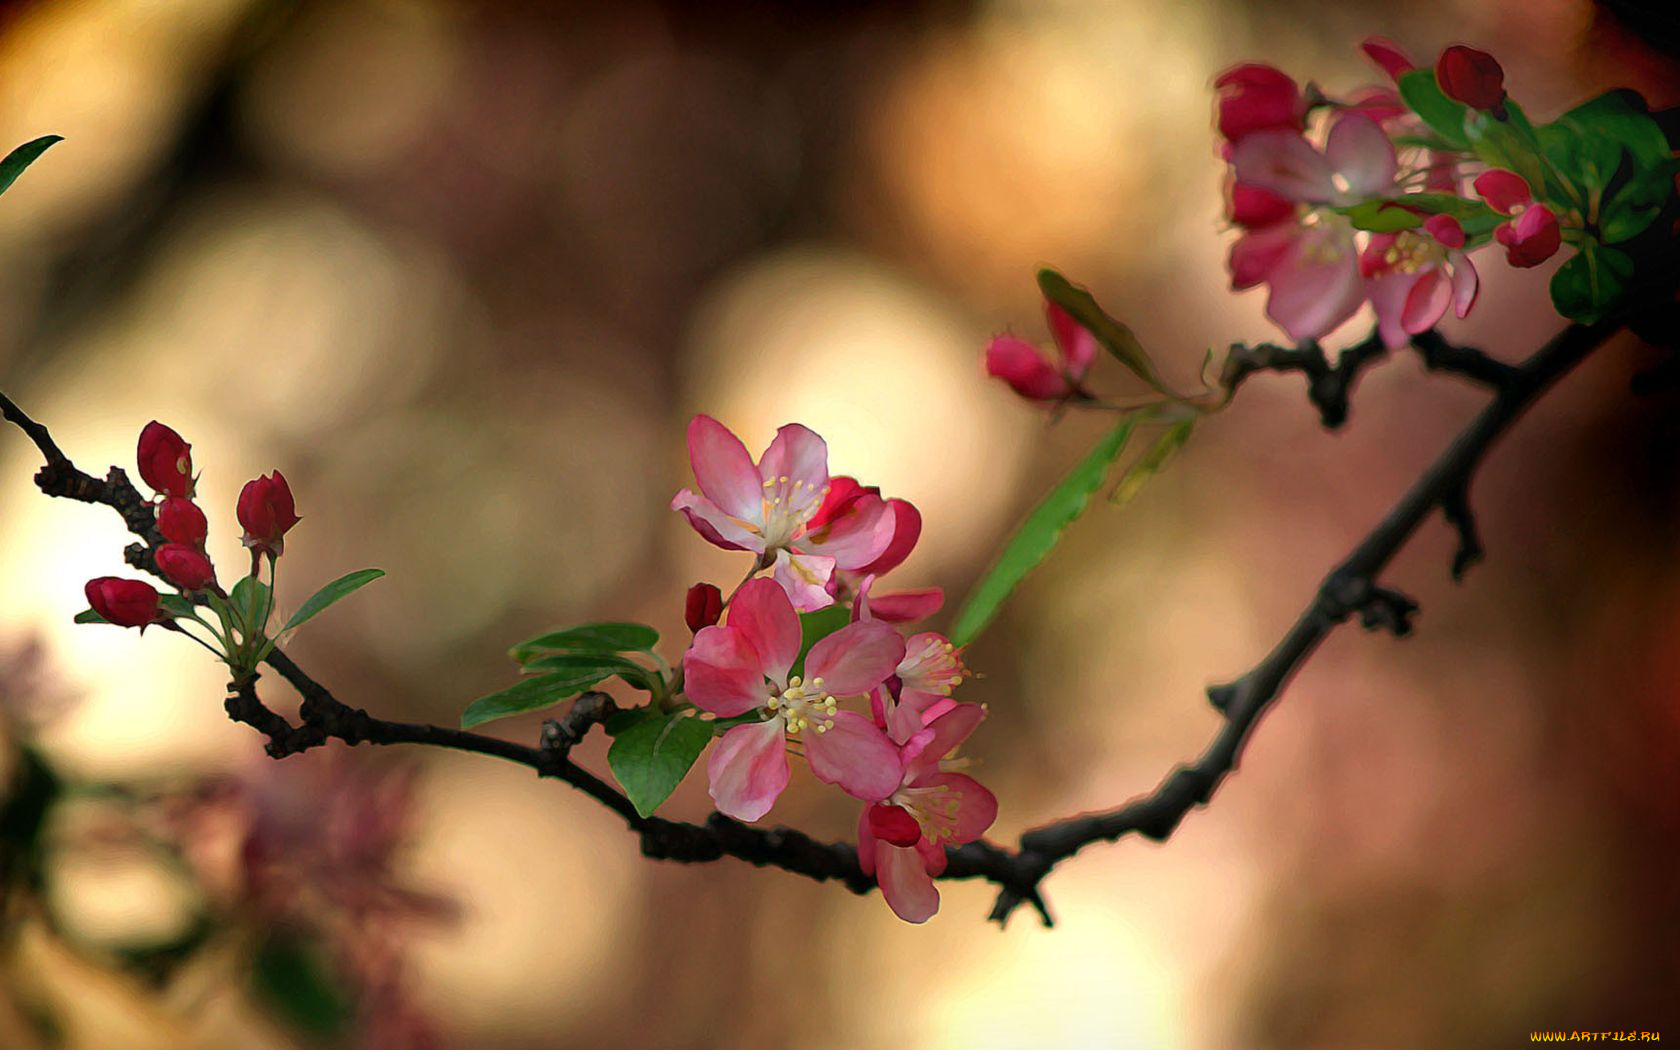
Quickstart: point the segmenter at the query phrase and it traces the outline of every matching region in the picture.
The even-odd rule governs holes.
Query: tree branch
[[[1204,805],[1235,766],[1255,726],[1288,681],[1331,630],[1357,613],[1367,627],[1405,634],[1417,605],[1376,578],[1424,520],[1438,507],[1460,531],[1457,570],[1480,553],[1465,498],[1471,478],[1487,451],[1533,401],[1617,328],[1604,324],[1569,327],[1521,365],[1490,367],[1461,353],[1436,353],[1443,366],[1492,384],[1496,396],[1348,557],[1329,574],[1304,612],[1274,650],[1243,676],[1207,691],[1226,721],[1196,762],[1174,768],[1154,791],[1112,810],[1063,819],[1025,832],[1016,851],[983,840],[948,849],[944,879],[985,879],[1000,887],[990,918],[1003,923],[1022,902],[1033,905],[1047,926],[1052,919],[1039,885],[1055,866],[1088,845],[1134,833],[1165,840],[1193,807]],[[229,717],[266,735],[268,753],[278,759],[336,740],[349,744],[421,744],[484,754],[521,764],[580,790],[624,819],[647,857],[694,864],[729,857],[822,880],[834,880],[860,895],[875,887],[850,843],[823,843],[795,829],[753,827],[714,813],[703,825],[639,816],[624,794],[570,759],[571,748],[616,709],[605,694],[585,693],[562,718],[545,723],[539,746],[528,746],[458,729],[381,720],[342,702],[277,648],[264,661],[303,696],[296,725],[266,706],[256,692],[257,678],[232,684],[225,705]],[[0,413],[30,437],[47,461],[35,480],[45,494],[111,506],[142,541],[126,551],[131,565],[156,574],[152,552],[161,541],[149,506],[120,469],[113,467],[103,482],[76,469],[46,431],[0,392]],[[1302,371],[1309,376],[1309,395],[1330,428],[1346,419],[1347,395],[1361,368],[1385,353],[1375,336],[1343,352],[1333,368],[1314,342],[1292,350],[1265,344],[1233,347],[1224,375],[1230,388],[1258,370]]]

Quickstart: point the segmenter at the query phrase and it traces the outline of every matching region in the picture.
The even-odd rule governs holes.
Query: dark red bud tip
[[[193,484],[190,445],[170,427],[154,420],[144,427],[139,438],[137,450],[137,462],[142,479],[155,491],[166,496],[187,497],[192,496]]]
[[[201,548],[207,537],[208,526],[205,514],[189,498],[172,496],[165,499],[157,511],[157,522],[159,530],[168,542]]]
[[[1436,78],[1443,94],[1476,110],[1502,113],[1505,96],[1502,68],[1495,58],[1486,52],[1461,45],[1453,45],[1443,52],[1436,65]]]
[[[876,803],[868,811],[868,821],[871,832],[880,840],[899,847],[912,847],[922,838],[921,828],[913,816],[900,806]]]
[[[237,517],[244,530],[243,543],[256,554],[267,553],[276,558],[283,552],[283,535],[301,519],[296,513],[292,494],[283,475],[277,470],[270,475],[262,476],[247,483],[242,490],[237,503]]]
[[[198,591],[209,587],[215,580],[213,566],[207,557],[196,548],[177,543],[169,543],[158,548],[154,557],[161,573],[172,583],[186,591]]]
[[[685,616],[686,623],[692,633],[697,633],[704,628],[716,624],[722,616],[723,601],[720,589],[715,585],[708,583],[699,583],[692,586],[687,593]]]
[[[113,577],[102,577],[91,580],[85,585],[84,592],[90,607],[108,622],[125,627],[144,627],[165,618],[160,607],[160,596],[156,589],[142,581]]]

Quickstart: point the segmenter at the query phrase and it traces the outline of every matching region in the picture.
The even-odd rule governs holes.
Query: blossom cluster
[[[875,593],[878,580],[909,557],[921,532],[921,517],[909,501],[883,498],[877,488],[829,473],[826,443],[798,423],[784,426],[756,463],[738,437],[704,414],[690,423],[687,445],[699,493],[683,489],[671,503],[708,542],[752,557],[746,577],[730,596],[705,583],[690,591],[687,613],[694,638],[682,661],[683,692],[724,729],[706,764],[711,795],[721,813],[748,822],[766,815],[791,779],[789,753],[801,757],[814,776],[863,802],[858,829],[860,863],[879,883],[892,910],[907,921],[925,922],[939,907],[934,878],[945,868],[945,845],[974,841],[992,824],[998,806],[992,793],[959,769],[953,754],[986,715],[981,705],[952,700],[952,692],[969,674],[955,645],[935,631],[906,634],[899,627],[930,616],[943,602],[938,589]],[[814,613],[848,609],[843,624],[806,647],[807,627]],[[840,708],[854,697],[860,710]]]

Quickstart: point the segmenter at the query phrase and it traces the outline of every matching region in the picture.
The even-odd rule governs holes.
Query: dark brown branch
[[[944,879],[987,879],[1001,889],[990,917],[1003,923],[1020,903],[1032,903],[1047,926],[1052,919],[1039,885],[1056,865],[1090,844],[1136,833],[1158,841],[1169,836],[1192,808],[1205,804],[1237,763],[1247,738],[1282,688],[1330,631],[1357,613],[1366,626],[1404,634],[1417,607],[1405,596],[1376,582],[1379,574],[1424,520],[1439,507],[1460,530],[1460,561],[1467,549],[1480,553],[1463,498],[1475,470],[1492,444],[1540,394],[1609,336],[1615,325],[1572,326],[1496,382],[1494,399],[1351,554],[1327,576],[1311,603],[1277,646],[1249,672],[1208,692],[1226,722],[1196,762],[1175,768],[1154,791],[1114,810],[1063,819],[1025,833],[1017,852],[984,840],[949,849]],[[546,723],[540,746],[534,747],[446,727],[385,721],[343,703],[278,649],[265,662],[301,693],[297,726],[262,703],[254,679],[232,685],[226,704],[229,717],[252,726],[268,738],[267,752],[278,759],[335,740],[350,744],[421,744],[492,755],[570,784],[618,814],[638,836],[645,856],[686,863],[708,862],[727,856],[868,892],[875,883],[859,866],[855,845],[822,842],[793,829],[753,827],[715,813],[703,825],[641,817],[621,792],[570,760],[570,749],[615,708],[602,694],[584,694],[562,718]],[[155,573],[152,550],[159,541],[149,507],[116,467],[103,482],[77,471],[41,426],[0,393],[0,411],[34,441],[48,462],[36,479],[44,493],[112,506],[144,542],[129,547],[129,562]],[[1348,392],[1361,367],[1384,353],[1375,337],[1343,352],[1333,368],[1315,343],[1294,350],[1272,346],[1234,347],[1225,369],[1230,388],[1258,369],[1297,370],[1308,374],[1310,394],[1329,427],[1345,419]]]
[[[1451,343],[1432,329],[1412,336],[1412,344],[1429,370],[1459,375],[1498,390],[1509,383],[1517,381],[1518,368],[1498,360],[1475,348]]]

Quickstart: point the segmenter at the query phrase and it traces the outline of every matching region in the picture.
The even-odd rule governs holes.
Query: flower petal
[[[1403,74],[1413,69],[1415,65],[1395,43],[1383,37],[1373,36],[1365,39],[1360,45],[1361,51],[1395,81]]]
[[[1453,305],[1456,316],[1465,317],[1473,306],[1479,291],[1479,276],[1472,262],[1464,252],[1454,252],[1449,254],[1451,284],[1453,293]]]
[[[692,470],[701,490],[707,498],[728,514],[751,521],[759,521],[762,516],[762,480],[746,448],[734,434],[712,417],[702,414],[694,417],[688,428],[688,446]]]
[[[693,528],[707,541],[725,549],[763,551],[764,543],[762,536],[743,525],[709,500],[687,489],[682,489],[673,499],[671,507],[683,513]]]
[[[761,654],[743,632],[732,625],[706,627],[697,633],[690,648],[683,656],[684,691],[697,706],[723,717],[734,717],[763,705],[769,697]]]
[[[1451,284],[1444,277],[1438,266],[1420,272],[1419,279],[1407,296],[1401,316],[1401,323],[1408,333],[1415,334],[1425,331],[1435,326],[1445,314],[1453,298]]]
[[[786,477],[788,486],[801,482],[799,498],[817,506],[826,494],[829,479],[826,442],[817,434],[801,424],[787,424],[780,428],[758,464],[761,477],[755,484],[761,486],[770,480],[779,484]],[[807,503],[791,503],[795,509],[802,509]]]
[[[892,542],[897,519],[886,502],[877,495],[867,493],[860,496],[820,529],[807,534],[796,542],[800,551],[832,557],[837,568],[855,570],[878,559]]]
[[[1369,117],[1358,113],[1348,113],[1340,118],[1332,128],[1326,141],[1326,155],[1331,166],[1347,183],[1347,192],[1339,196],[1352,203],[1374,196],[1386,195],[1392,190],[1397,168],[1397,158],[1393,144],[1377,123]]]
[[[872,620],[852,623],[820,640],[812,647],[805,664],[807,680],[822,678],[824,690],[835,696],[851,696],[865,693],[894,673],[905,652],[904,640],[891,626]]]
[[[986,716],[984,705],[973,703],[956,703],[927,723],[933,735],[916,757],[906,775],[911,782],[920,783],[923,779],[938,773],[939,762],[959,747]]]
[[[709,790],[719,811],[735,819],[749,822],[757,820],[767,813],[789,781],[790,773],[785,747],[784,726],[780,717],[763,723],[737,726],[726,732],[713,748],[708,764]]]
[[[875,844],[874,866],[878,883],[889,906],[899,918],[912,923],[923,923],[938,912],[939,894],[933,878],[928,872],[922,856],[916,848],[902,848],[877,840]]]
[[[941,588],[933,587],[875,595],[869,599],[869,611],[874,618],[890,623],[913,623],[933,615],[942,607],[944,595]]]
[[[1004,380],[1018,395],[1031,400],[1058,400],[1068,395],[1071,389],[1067,380],[1032,344],[1012,336],[1001,335],[993,338],[986,348],[984,362],[987,375]]]
[[[1509,215],[1532,203],[1532,195],[1526,180],[1512,172],[1500,169],[1491,169],[1483,172],[1474,179],[1473,186],[1476,192],[1488,205],[1501,214]]]
[[[836,784],[849,794],[866,801],[879,801],[892,795],[903,783],[903,768],[900,762],[898,749],[872,721],[854,712],[840,711],[826,723],[826,731],[818,732],[815,725],[800,734],[804,744],[805,757],[814,775],[825,783]]]
[[[1263,283],[1289,254],[1304,230],[1298,223],[1275,225],[1245,233],[1234,242],[1230,252],[1228,264],[1232,277],[1232,289],[1239,291]]]
[[[779,684],[785,684],[789,669],[798,655],[802,639],[800,622],[786,593],[774,580],[761,577],[743,583],[730,604],[727,625],[748,642],[758,654],[763,675]]]
[[[1097,343],[1094,335],[1057,304],[1046,301],[1045,306],[1048,324],[1054,340],[1062,355],[1067,373],[1076,380],[1083,378],[1094,362],[1097,350]]]
[[[835,601],[826,588],[834,572],[834,559],[823,555],[796,553],[781,549],[777,551],[773,578],[783,589],[797,612],[809,612],[828,607]]]
[[[940,773],[924,781],[919,781],[918,785],[937,785],[957,793],[960,797],[956,815],[955,840],[958,844],[976,841],[989,829],[996,818],[998,807],[995,795],[973,778],[961,773]]]
[[[1338,195],[1333,176],[1332,162],[1297,133],[1290,130],[1261,130],[1247,136],[1233,148],[1231,163],[1238,181],[1270,190],[1292,201],[1312,203],[1327,203]]]
[[[1364,284],[1359,274],[1351,230],[1335,225],[1323,225],[1303,232],[1267,278],[1271,288],[1266,313],[1297,342],[1323,337],[1356,313],[1364,298]]]
[[[873,562],[853,570],[864,574],[883,575],[901,564],[909,556],[919,538],[922,527],[922,519],[918,510],[907,500],[896,498],[885,501],[893,517],[893,529],[891,541],[885,549]]]
[[[1391,350],[1403,348],[1412,341],[1402,321],[1407,298],[1418,279],[1418,275],[1393,272],[1377,277],[1367,282],[1367,293],[1377,319],[1379,333],[1386,347]]]

